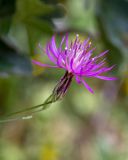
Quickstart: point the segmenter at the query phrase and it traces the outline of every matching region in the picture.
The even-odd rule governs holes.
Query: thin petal
[[[114,67],[116,66],[114,65],[110,67],[104,67],[96,71],[89,71],[91,72],[86,75],[88,76],[95,76],[109,71]]]
[[[105,63],[106,58],[105,58],[99,63],[94,65],[94,68],[93,66],[92,71],[96,70],[97,69],[98,69],[104,65],[105,65],[106,61]]]
[[[79,77],[77,76],[75,76],[75,78],[78,84],[81,84],[81,81]]]
[[[58,56],[58,50],[56,46],[55,37],[54,35],[51,40],[51,43],[50,43],[52,50],[54,53],[57,58]]]
[[[117,80],[117,78],[115,77],[113,77],[101,76],[98,75],[96,76],[95,77],[100,79],[109,81],[113,80]]]
[[[65,38],[65,36],[63,36],[63,37],[60,44],[59,48],[59,52],[62,52],[62,46],[64,42]]]
[[[90,39],[90,38],[86,39],[82,44],[82,49],[84,50]]]
[[[108,53],[109,50],[107,50],[103,52],[94,58],[96,59],[101,57]]]
[[[81,81],[86,88],[93,94],[94,92],[90,86],[86,83],[84,79],[81,79]]]
[[[61,55],[61,53],[58,55],[57,64],[60,68],[65,66],[63,64],[63,59]]]
[[[46,49],[46,53],[48,57],[52,62],[56,64],[56,59],[57,59],[53,53],[54,52],[49,51],[50,47],[49,49],[50,44],[48,43],[47,42]]]
[[[32,64],[33,63],[42,67],[55,68],[60,68],[58,66],[54,66],[46,64],[42,64],[42,63],[38,61],[32,60]]]
[[[92,54],[92,52],[97,48],[95,48],[91,49],[91,50],[87,52],[85,56],[81,62],[82,63],[87,64],[87,63],[89,60]]]

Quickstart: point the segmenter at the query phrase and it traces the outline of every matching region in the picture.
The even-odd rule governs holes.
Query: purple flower
[[[116,80],[116,78],[114,77],[109,77],[101,75],[101,74],[109,71],[115,66],[107,67],[105,65],[105,59],[101,58],[109,51],[105,51],[100,54],[96,56],[92,57],[93,52],[96,48],[91,48],[91,43],[88,38],[85,41],[81,42],[78,35],[76,35],[76,37],[74,41],[69,42],[69,39],[67,33],[62,39],[61,43],[60,44],[58,48],[55,41],[55,36],[53,36],[46,46],[45,53],[46,53],[48,57],[54,64],[53,66],[48,64],[42,64],[41,62],[34,60],[32,60],[33,63],[40,66],[44,67],[55,68],[62,68],[67,71],[63,78],[60,80],[59,87],[57,85],[54,90],[60,94],[61,93],[65,93],[73,77],[75,77],[76,81],[79,84],[83,84],[92,94],[93,92],[93,91],[90,86],[86,83],[85,78],[89,78],[91,77],[98,78],[104,80]]]

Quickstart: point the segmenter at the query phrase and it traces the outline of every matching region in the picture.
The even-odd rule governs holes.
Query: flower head
[[[60,44],[58,48],[55,41],[55,36],[53,36],[49,42],[47,44],[45,49],[45,53],[46,53],[48,57],[54,64],[53,66],[48,64],[42,64],[41,62],[34,60],[32,60],[33,63],[40,66],[44,67],[55,68],[62,68],[67,71],[66,72],[65,76],[63,77],[61,81],[61,85],[55,89],[55,90],[60,92],[64,94],[66,91],[70,83],[69,83],[72,79],[74,76],[78,84],[83,84],[92,94],[93,92],[93,91],[89,85],[85,82],[85,78],[89,78],[91,77],[98,78],[104,80],[116,80],[116,78],[114,77],[109,77],[101,75],[101,74],[111,70],[114,66],[108,67],[105,66],[105,57],[103,60],[102,56],[103,57],[108,51],[105,51],[96,56],[92,57],[93,52],[95,49],[96,48],[91,48],[91,43],[88,38],[85,41],[81,42],[78,35],[76,35],[76,37],[74,41],[69,42],[69,40],[68,35],[65,35],[62,39],[61,43]],[[69,79],[67,81],[63,78]],[[62,88],[63,88],[64,91],[62,91]],[[62,87],[63,86],[64,86],[66,87]]]

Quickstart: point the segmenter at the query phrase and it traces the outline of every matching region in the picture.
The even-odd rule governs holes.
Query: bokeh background
[[[57,41],[59,42],[62,35],[69,32],[70,38],[74,38],[76,33],[80,34],[80,39],[91,38],[93,46],[97,46],[96,54],[109,49],[109,54],[107,55],[108,65],[116,64],[116,67],[108,74],[119,77],[117,81],[105,81],[94,79],[88,79],[88,82],[95,91],[94,95],[88,92],[84,87],[73,82],[64,99],[51,105],[47,110],[35,114],[33,118],[29,120],[19,120],[12,122],[4,123],[0,123],[0,160],[115,160],[128,160],[128,0],[40,0],[0,0],[0,114],[1,118],[6,114],[20,110],[42,103],[51,93],[53,88],[64,72],[58,69],[46,69],[31,65],[31,59],[35,59],[49,63],[49,59],[45,57],[43,51],[38,46],[39,42],[43,48],[47,42],[55,32],[57,35]]]

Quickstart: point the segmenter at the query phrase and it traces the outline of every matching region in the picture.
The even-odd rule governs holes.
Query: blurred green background
[[[42,112],[37,113],[32,119],[12,122],[0,124],[0,160],[116,160],[128,160],[128,0],[0,0],[0,113],[1,117],[5,114],[23,109],[35,105],[42,103],[51,93],[53,88],[64,72],[56,69],[46,69],[31,65],[31,58],[49,63],[49,59],[45,57],[43,51],[39,50],[38,43],[44,47],[47,42],[55,32],[59,43],[60,36],[68,32],[70,37],[74,37],[77,32],[82,39],[90,37],[93,45],[97,48],[97,54],[109,48],[109,53],[107,57],[109,65],[116,64],[116,67],[111,71],[111,75],[117,76],[119,80],[110,82],[94,79],[88,79],[88,82],[95,91],[94,96],[90,93],[81,85],[77,85],[74,81],[63,100],[52,104],[50,108]]]

